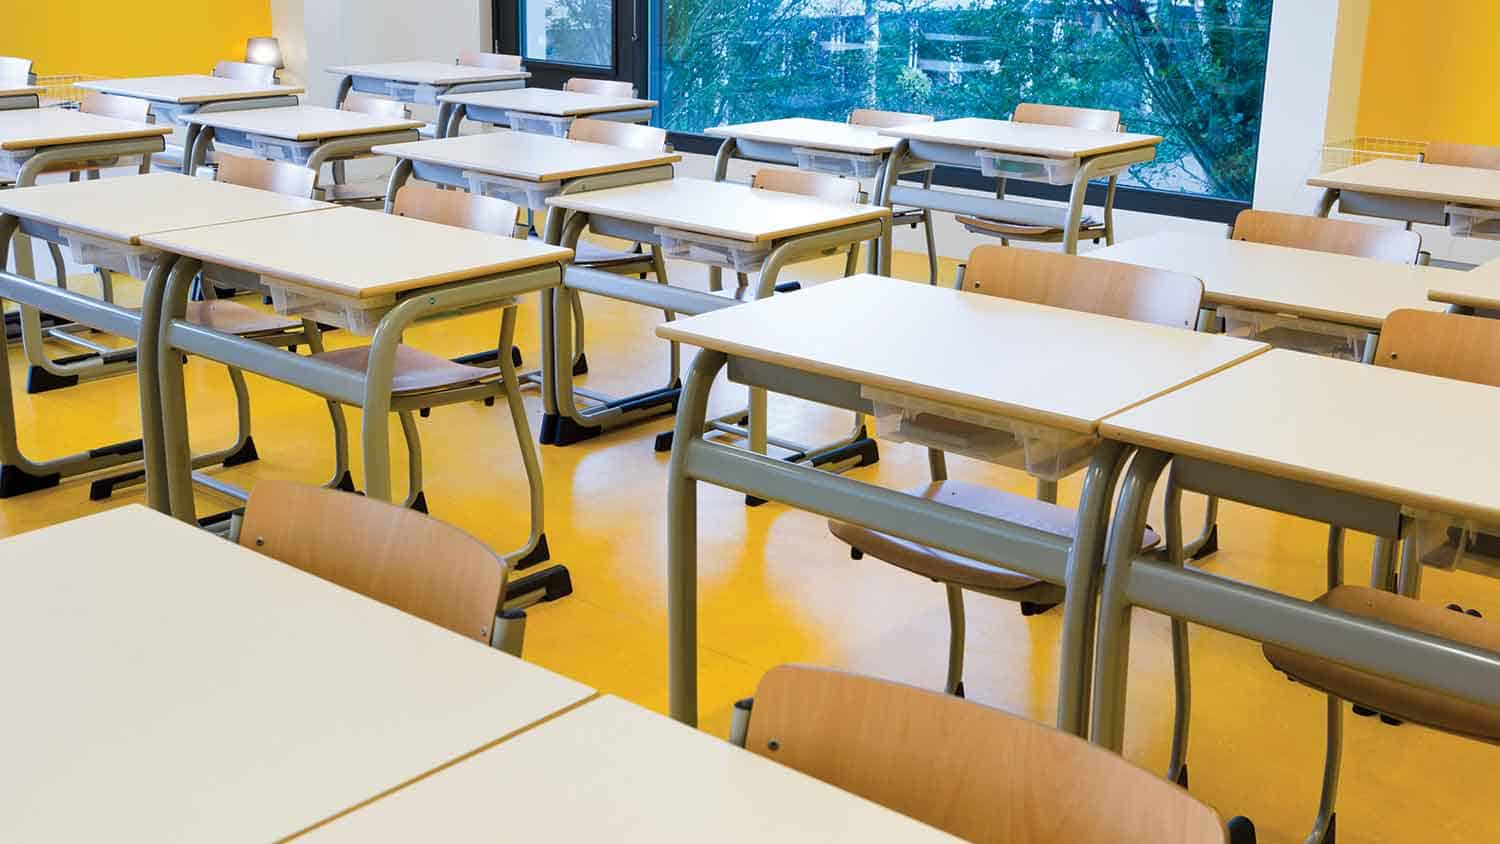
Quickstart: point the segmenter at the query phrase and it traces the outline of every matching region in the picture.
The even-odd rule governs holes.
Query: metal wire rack
[[[1421,159],[1427,145],[1425,141],[1367,136],[1360,136],[1324,145],[1321,153],[1320,172],[1324,173],[1381,158],[1416,161]]]
[[[101,76],[85,74],[54,74],[36,76],[35,84],[44,87],[41,97],[43,106],[59,106],[67,108],[76,108],[83,99],[83,89],[76,87],[78,83],[101,79]]]

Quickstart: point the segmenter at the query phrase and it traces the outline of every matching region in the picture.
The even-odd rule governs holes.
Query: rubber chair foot
[[[1188,766],[1184,763],[1178,774],[1174,781],[1181,787],[1185,789],[1189,788],[1189,777]]]
[[[28,368],[26,387],[26,392],[33,395],[74,386],[79,382],[79,377],[75,375],[56,375],[43,368],[34,365]],[[71,359],[58,359],[56,363],[68,363]],[[77,359],[82,359],[92,356],[85,355]]]
[[[572,594],[573,589],[569,572],[564,566],[557,565],[546,568],[507,583],[504,597],[507,601],[538,592],[542,592],[541,602],[551,602]]]
[[[535,547],[528,553],[516,561],[513,567],[517,570],[525,570],[550,560],[550,551],[546,535],[542,533]]]
[[[1483,618],[1482,613],[1476,609],[1470,608],[1465,608],[1455,603],[1446,604],[1446,609],[1468,615],[1477,618]]]
[[[581,425],[571,418],[557,414],[543,414],[539,441],[543,444],[564,447],[598,437],[603,431],[603,427],[590,427]]]
[[[851,546],[850,549],[850,556],[851,560],[858,561],[863,559],[865,555],[862,550]]]
[[[745,507],[758,507],[767,503],[767,500],[748,494],[745,497]]]
[[[1048,611],[1059,605],[1056,603],[1045,603],[1037,602],[1023,601],[1019,603],[1021,614],[1025,617],[1039,615]]]
[[[112,497],[116,487],[144,479],[146,473],[140,469],[121,474],[93,480],[90,484],[89,497],[90,501],[100,501],[107,500]]]
[[[242,446],[224,458],[221,465],[227,468],[236,466],[255,461],[260,458],[252,436],[247,436]]]
[[[790,281],[776,284],[773,289],[775,293],[786,293],[795,292],[801,290],[803,285],[798,281]]]
[[[346,470],[332,487],[333,489],[349,493],[354,493],[356,489],[351,472]]]
[[[1218,537],[1218,526],[1216,523],[1211,529],[1209,534],[1202,545],[1190,558],[1194,560],[1200,560],[1215,553],[1219,550]]]
[[[675,431],[667,431],[658,434],[655,438],[653,445],[654,452],[659,453],[669,453],[673,446]]]
[[[10,498],[57,486],[60,482],[61,473],[54,473],[39,475],[32,474],[15,465],[0,465],[0,499]]]
[[[430,417],[431,408],[419,408],[419,417],[425,419]]]
[[[580,354],[573,363],[572,372],[573,376],[579,376],[587,374],[589,370],[586,354]]]
[[[1250,819],[1243,816],[1238,816],[1229,820],[1226,826],[1228,833],[1228,844],[1257,844],[1256,831],[1253,823]]]
[[[425,514],[429,514],[429,508],[425,495],[425,491],[419,491],[409,506],[411,510]]]

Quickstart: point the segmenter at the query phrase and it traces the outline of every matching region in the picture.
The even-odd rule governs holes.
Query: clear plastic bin
[[[95,237],[76,231],[63,229],[59,231],[67,241],[73,261],[79,264],[100,267],[144,280],[149,276],[161,253],[151,247],[140,245],[130,245]]]
[[[1055,185],[1071,185],[1081,164],[1078,159],[1063,160],[984,150],[979,150],[976,154],[979,160],[982,174],[989,177],[1014,178],[1029,181],[1037,181]]]
[[[999,465],[1020,469],[1039,479],[1055,482],[1088,465],[1099,442],[1097,436],[962,409],[940,403],[865,387],[861,394],[874,403],[877,433],[882,438],[897,442],[909,442]]]
[[[0,150],[0,179],[12,181],[18,178],[20,171],[28,159],[34,154],[36,150],[20,150],[12,151]]]
[[[1449,222],[1448,228],[1451,234],[1458,237],[1470,237],[1492,239],[1500,239],[1500,209],[1483,208],[1459,205],[1448,205],[1445,209]]]
[[[570,117],[557,117],[512,111],[507,113],[510,128],[514,131],[543,135],[561,138],[566,138],[574,118]]]
[[[1482,528],[1475,523],[1461,521],[1439,514],[1403,509],[1408,520],[1404,530],[1415,540],[1415,556],[1422,564],[1447,570],[1461,569],[1500,578],[1500,530]]]
[[[187,118],[198,110],[199,106],[195,104],[180,104],[160,102],[151,102],[150,107],[150,112],[156,123],[182,127],[188,124]]]
[[[543,210],[547,208],[546,199],[559,193],[561,189],[561,182],[534,182],[509,178],[496,175],[466,171],[462,174],[468,182],[470,192],[477,195],[501,198],[523,207],[535,210]]]
[[[663,252],[668,256],[698,263],[732,270],[738,273],[751,273],[759,270],[772,249],[772,243],[754,243],[659,227],[655,231],[659,235]]]
[[[263,278],[270,293],[274,310],[278,313],[287,316],[304,317],[342,328],[356,335],[369,336],[374,333],[381,319],[390,308],[389,303],[383,307],[363,308],[355,307],[354,303],[310,295],[298,289],[286,287],[271,278]]]
[[[1229,335],[1266,343],[1274,347],[1341,359],[1358,361],[1363,359],[1363,349],[1369,332],[1361,328],[1284,315],[1221,306],[1217,310],[1218,316],[1225,320],[1224,332]]]
[[[321,142],[316,140],[306,141],[299,141],[261,136],[252,136],[251,140],[253,153],[258,157],[274,161],[286,162],[305,166],[311,155]]]
[[[437,104],[438,91],[434,86],[423,84],[390,81],[387,85],[387,93],[390,98],[401,102],[432,105]]]
[[[877,175],[884,157],[878,154],[860,154],[804,148],[793,148],[799,169],[834,175],[858,178],[869,178]]]

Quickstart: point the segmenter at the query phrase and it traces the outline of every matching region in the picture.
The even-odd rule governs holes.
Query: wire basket
[[[1362,136],[1323,145],[1321,157],[1320,174],[1382,158],[1412,161],[1420,160],[1428,143],[1423,141],[1366,136]]]
[[[42,106],[60,106],[66,108],[77,108],[83,99],[84,90],[76,87],[78,83],[105,78],[97,75],[81,74],[56,74],[54,75],[37,75],[35,84],[44,87],[41,97]]]

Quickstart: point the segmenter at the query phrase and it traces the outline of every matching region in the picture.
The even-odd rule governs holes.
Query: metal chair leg
[[[408,486],[408,493],[403,503],[406,508],[426,511],[426,502],[423,494],[422,461],[420,438],[415,416],[411,411],[402,411],[397,414],[399,418],[407,450],[409,479]]]
[[[950,630],[948,664],[945,691],[949,694],[964,697],[963,678],[965,643],[965,615],[962,588],[952,584],[945,584],[950,623]]]

